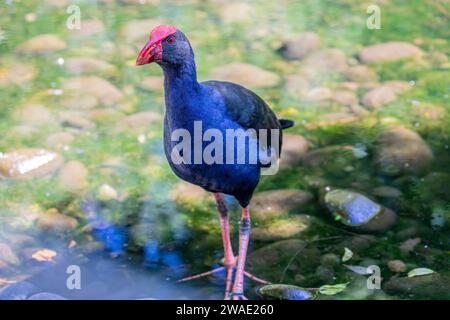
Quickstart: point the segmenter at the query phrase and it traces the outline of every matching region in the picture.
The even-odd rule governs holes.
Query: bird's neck
[[[181,65],[173,66],[163,66],[164,76],[164,85],[166,100],[166,104],[170,105],[178,103],[182,101],[188,101],[191,99],[195,99],[199,92],[200,86],[197,80],[196,67],[194,60]]]

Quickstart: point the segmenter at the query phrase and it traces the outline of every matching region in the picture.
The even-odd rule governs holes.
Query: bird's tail
[[[282,129],[286,129],[291,127],[295,125],[294,121],[289,120],[285,119],[279,119],[279,123],[280,123]]]

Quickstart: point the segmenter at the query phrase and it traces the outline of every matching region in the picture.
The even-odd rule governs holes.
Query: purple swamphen
[[[258,145],[258,150],[270,150],[271,156],[275,155],[277,161],[280,153],[282,137],[281,130],[292,126],[294,122],[287,120],[279,120],[264,101],[253,92],[239,85],[228,82],[214,81],[198,82],[193,50],[186,36],[173,26],[161,25],[152,30],[149,41],[140,52],[135,65],[142,65],[157,62],[163,70],[166,109],[164,123],[164,145],[166,156],[174,173],[183,180],[199,186],[214,194],[220,216],[221,230],[224,248],[224,267],[181,280],[189,280],[226,269],[226,282],[225,299],[245,299],[243,292],[245,276],[262,283],[266,282],[255,277],[244,270],[250,233],[250,221],[249,204],[253,193],[260,179],[261,172],[267,165],[260,161],[255,163],[234,161],[216,161],[212,163],[184,161],[192,150],[183,150],[184,154],[178,152],[183,161],[173,157],[173,150],[179,150],[178,141],[173,137],[175,132],[185,132],[195,135],[196,126],[200,121],[202,130],[212,129],[225,136],[228,130],[255,130],[256,134],[252,136]],[[222,194],[227,194],[235,197],[243,209],[240,223],[238,256],[236,261],[230,241],[228,211]],[[249,147],[249,140],[237,140],[236,145],[233,143],[231,160],[236,160],[238,151]],[[268,130],[267,138],[271,141],[265,144],[261,143],[261,130]],[[216,147],[215,156],[229,151],[228,145],[222,149]],[[278,132],[276,142],[278,146],[274,148],[271,136],[276,131]],[[232,286],[233,270],[235,270],[234,282]],[[193,146],[192,154],[196,153]],[[203,140],[201,146],[205,147]]]

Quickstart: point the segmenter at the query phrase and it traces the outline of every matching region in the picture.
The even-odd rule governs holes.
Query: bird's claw
[[[248,300],[244,295],[244,293],[242,292],[233,292],[229,295],[231,295],[232,300]]]

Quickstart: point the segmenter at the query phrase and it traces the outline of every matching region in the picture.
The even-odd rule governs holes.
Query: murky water
[[[0,286],[24,298],[46,291],[70,299],[222,299],[223,274],[182,285],[175,280],[219,266],[223,257],[219,223],[212,196],[203,191],[179,181],[170,170],[162,150],[163,91],[162,74],[157,66],[134,67],[136,56],[154,26],[163,23],[176,25],[189,37],[195,50],[200,80],[221,79],[241,83],[261,95],[278,115],[297,122],[285,137],[280,173],[262,179],[251,205],[253,226],[248,263],[251,272],[270,281],[311,289],[317,299],[450,299],[450,195],[448,191],[450,150],[449,1],[375,1],[382,16],[373,17],[367,28],[367,4],[355,0],[327,1],[135,1],[131,0],[73,1],[58,0],[36,1],[0,1]],[[81,290],[67,288],[68,266],[81,268]],[[232,214],[232,242],[237,244],[238,205],[233,199],[227,198]],[[368,266],[378,266],[380,287],[367,286]],[[255,297],[254,284],[248,281],[248,297]],[[317,289],[331,284],[331,291]],[[0,297],[8,298],[3,288]]]

